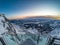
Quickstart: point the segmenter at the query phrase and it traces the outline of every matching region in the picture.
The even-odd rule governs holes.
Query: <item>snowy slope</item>
[[[52,37],[59,38],[60,38],[60,27],[58,30],[57,28],[55,29],[53,31],[52,30],[50,34]]]
[[[16,32],[12,23],[10,23],[8,19],[3,15],[0,15],[0,35],[5,34],[3,33],[11,34],[15,34]]]
[[[7,31],[9,30],[5,29],[8,27],[7,23],[4,17],[0,15],[0,35],[6,32]]]
[[[0,15],[0,37],[2,37],[6,44],[7,43],[8,43],[7,41],[11,40],[10,41],[11,41],[16,40],[14,42],[18,44],[20,43],[19,40],[19,39],[16,32],[18,31],[15,31],[19,29],[16,27],[15,29],[15,26],[11,23],[9,21],[4,15]],[[6,39],[7,37],[9,40]],[[14,40],[11,39],[12,37],[13,39]],[[12,42],[9,42],[10,43]]]

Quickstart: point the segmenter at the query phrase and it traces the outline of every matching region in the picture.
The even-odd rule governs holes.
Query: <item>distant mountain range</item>
[[[46,16],[21,16],[13,18],[12,19],[12,20],[16,19],[14,20],[18,19],[22,19],[31,18],[51,18],[56,20],[60,20],[60,16],[52,16],[48,15]]]

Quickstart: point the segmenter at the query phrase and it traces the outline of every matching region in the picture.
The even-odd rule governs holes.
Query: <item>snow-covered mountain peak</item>
[[[8,24],[6,22],[6,17],[2,14],[0,14],[0,34],[2,34],[8,30],[5,28],[9,27],[7,26]]]
[[[0,22],[1,20],[5,21],[4,17],[0,16]]]
[[[4,14],[0,14],[0,22],[4,21],[2,22],[4,22],[8,20],[5,16]]]
[[[12,33],[14,30],[12,25],[8,20],[2,13],[0,16],[0,35],[3,34],[8,31],[8,32]]]

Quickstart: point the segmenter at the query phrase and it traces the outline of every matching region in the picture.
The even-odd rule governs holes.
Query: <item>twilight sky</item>
[[[25,16],[40,16],[44,15],[42,16],[50,15],[54,15],[52,16],[56,15],[60,15],[60,0],[0,0],[0,13],[4,13],[7,17],[11,18],[15,17],[14,18],[18,17],[16,18],[21,18]]]

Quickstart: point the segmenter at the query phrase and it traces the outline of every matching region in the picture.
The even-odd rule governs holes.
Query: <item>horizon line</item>
[[[7,16],[7,18],[11,20],[18,19],[23,19],[35,17],[43,17],[48,18],[52,18],[60,20],[60,16],[58,15],[52,16],[54,15],[39,15],[33,16],[35,15],[29,16],[31,15],[27,16],[29,15],[23,15],[19,16],[15,16],[8,18]]]

